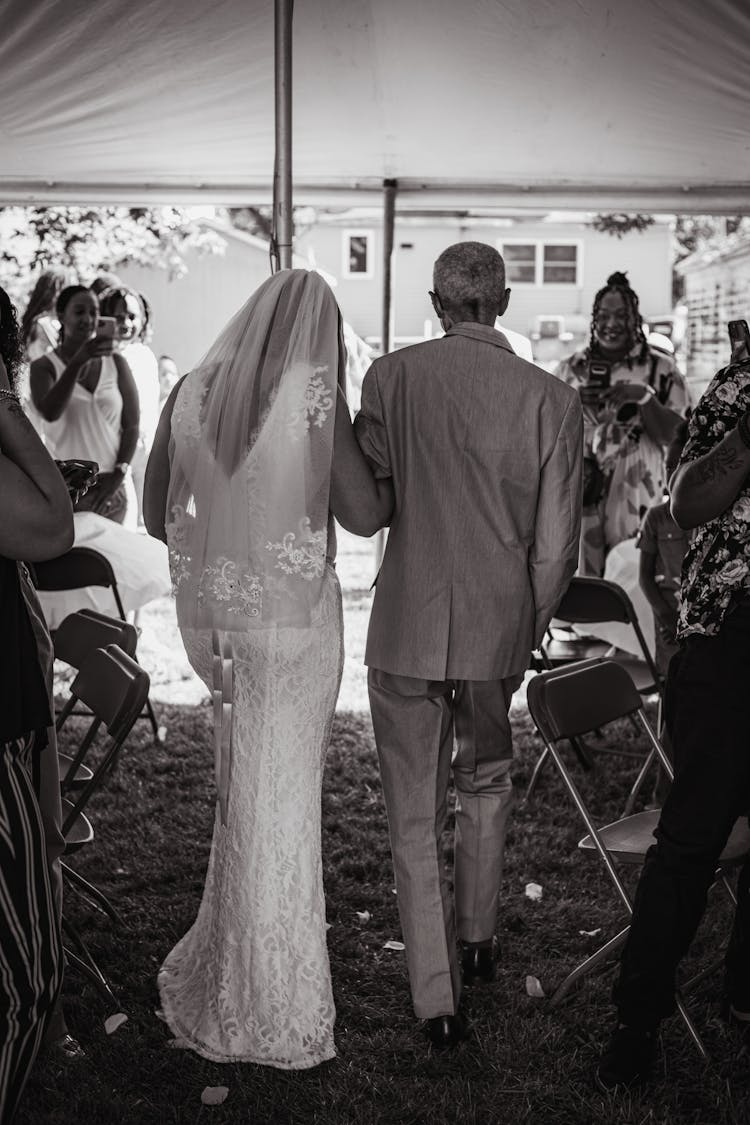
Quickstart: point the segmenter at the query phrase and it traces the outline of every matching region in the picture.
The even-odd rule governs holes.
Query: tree
[[[3,285],[16,301],[24,298],[36,273],[51,265],[69,266],[76,273],[81,283],[87,284],[102,270],[115,271],[129,262],[169,271],[170,278],[179,278],[188,271],[184,256],[188,249],[206,253],[223,253],[226,243],[218,234],[201,226],[188,209],[169,207],[149,208],[101,207],[0,207],[0,269]]]

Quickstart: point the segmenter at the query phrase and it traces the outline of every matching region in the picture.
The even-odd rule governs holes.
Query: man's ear
[[[506,288],[500,302],[498,315],[502,316],[508,308],[511,292],[511,288]]]

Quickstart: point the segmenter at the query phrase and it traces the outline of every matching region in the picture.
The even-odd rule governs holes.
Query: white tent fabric
[[[750,6],[746,0],[363,0],[296,0],[293,27],[293,169],[295,202],[373,197],[386,177],[398,180],[400,205],[426,187],[441,205],[529,206],[739,212],[750,204]],[[268,0],[3,0],[0,47],[0,88],[2,92],[0,201],[268,202],[274,155],[274,3]]]

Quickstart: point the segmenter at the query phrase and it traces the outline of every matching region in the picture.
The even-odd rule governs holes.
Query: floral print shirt
[[[681,607],[677,636],[681,639],[693,633],[712,635],[717,633],[733,600],[750,594],[750,477],[730,507],[719,516],[697,528],[682,568]],[[687,441],[680,460],[680,465],[693,461],[711,451],[737,423],[741,415],[750,408],[750,359],[719,369],[701,398],[690,419]]]

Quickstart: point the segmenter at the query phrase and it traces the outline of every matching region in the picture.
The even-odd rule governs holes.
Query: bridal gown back
[[[335,1014],[327,950],[321,851],[321,792],[322,774],[343,664],[341,591],[333,566],[321,556],[322,587],[310,621],[304,628],[283,625],[224,632],[233,660],[233,693],[231,703],[231,768],[225,825],[217,809],[202,902],[193,925],[167,956],[157,978],[163,1014],[175,1036],[204,1057],[218,1061],[244,1061],[294,1069],[314,1066],[335,1056],[333,1032]],[[212,691],[212,630],[181,627],[190,663]],[[198,412],[186,382],[176,400],[172,421],[173,438],[188,440]],[[166,526],[180,617],[180,520]],[[230,588],[249,598],[242,573]],[[207,746],[206,769],[210,769],[211,749]]]

